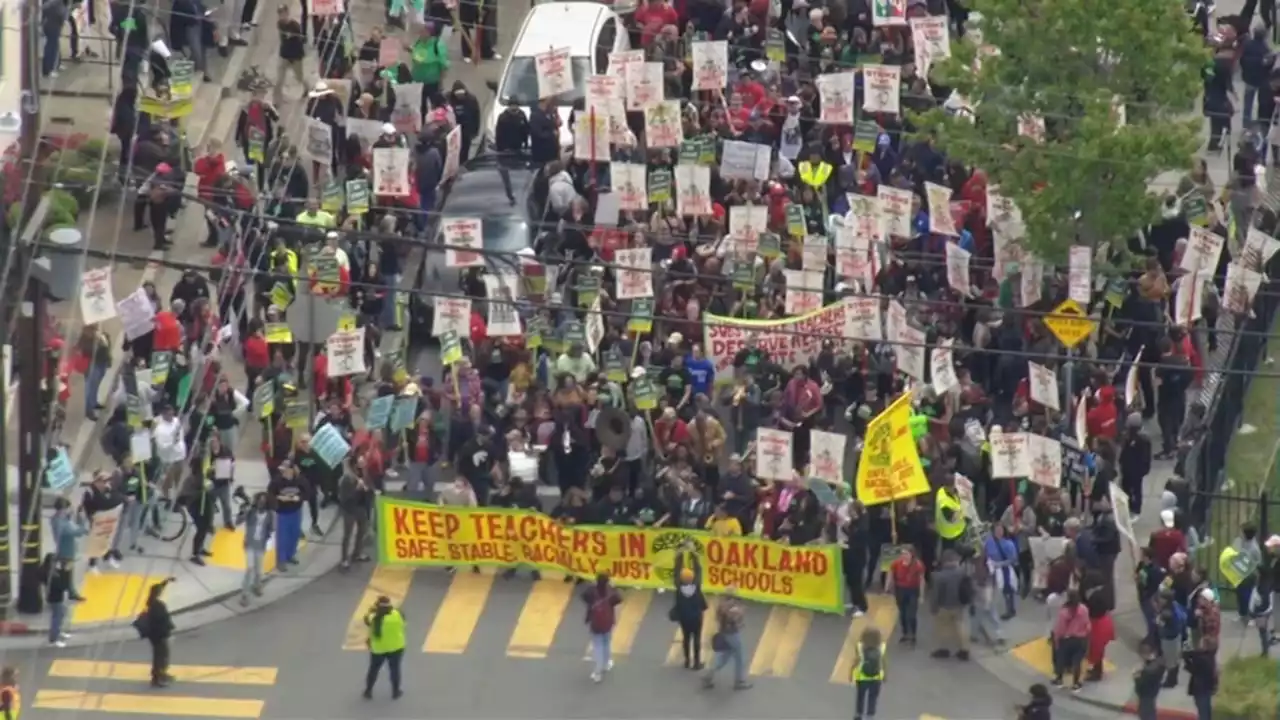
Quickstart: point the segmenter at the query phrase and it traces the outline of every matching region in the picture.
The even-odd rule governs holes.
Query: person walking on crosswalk
[[[749,689],[752,685],[746,680],[745,667],[741,634],[745,620],[745,608],[740,600],[736,597],[737,589],[735,585],[728,585],[717,604],[716,611],[717,631],[712,638],[712,648],[715,653],[715,661],[703,677],[703,687],[709,689],[714,687],[715,674],[732,660],[734,666],[735,690]]]
[[[605,673],[613,669],[613,663],[611,657],[611,637],[616,621],[616,608],[622,601],[620,594],[612,585],[607,573],[600,573],[596,579],[595,585],[587,589],[583,594],[587,609],[585,621],[591,634],[591,644],[594,667],[590,677],[595,682],[601,682]]]
[[[676,582],[674,604],[670,612],[670,618],[680,626],[685,669],[701,670],[703,666],[701,659],[701,636],[704,614],[708,605],[701,588],[701,579],[695,556],[690,556],[694,558],[693,567],[683,567],[679,557],[676,563]]]
[[[0,672],[0,720],[18,720],[21,710],[21,700],[17,681],[18,671],[14,666],[5,666]]]
[[[369,663],[363,695],[364,699],[372,699],[372,691],[384,663],[388,666],[393,699],[399,699],[402,695],[401,678],[401,663],[406,645],[404,618],[400,610],[394,607],[389,597],[381,595],[365,617],[365,623],[369,630],[368,647],[370,652]]]
[[[885,658],[887,648],[880,630],[875,627],[867,627],[861,633],[851,674],[856,690],[856,696],[854,720],[874,719],[879,695],[885,676]]]

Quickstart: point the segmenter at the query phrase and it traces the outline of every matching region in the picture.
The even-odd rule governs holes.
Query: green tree
[[[987,173],[990,185],[1017,204],[1026,227],[1022,246],[1048,263],[1065,264],[1069,245],[1111,241],[1114,248],[1157,216],[1160,199],[1150,192],[1150,183],[1163,172],[1188,169],[1199,146],[1202,124],[1197,112],[1202,73],[1210,56],[1179,2],[1167,0],[972,0],[972,9],[982,15],[973,31],[951,45],[952,57],[935,63],[929,74],[933,82],[952,89],[968,101],[973,115],[952,114],[938,108],[911,118],[920,136],[933,136],[936,146],[950,157]],[[1019,135],[1019,119],[1042,119],[1045,130],[1041,139]]]

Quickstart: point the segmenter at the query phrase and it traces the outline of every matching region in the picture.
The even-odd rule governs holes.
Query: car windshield
[[[511,58],[501,86],[503,103],[526,107],[532,107],[538,103],[538,87],[535,56],[524,56]],[[575,101],[585,96],[585,80],[591,74],[590,59],[586,57],[572,57],[570,62],[574,88],[572,92],[559,95],[556,99],[557,104],[564,106],[572,105]]]

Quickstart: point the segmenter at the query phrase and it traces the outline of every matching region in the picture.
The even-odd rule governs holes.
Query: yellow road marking
[[[643,620],[652,602],[654,593],[650,590],[632,589],[621,590],[622,602],[618,607],[616,620],[611,639],[611,655],[616,656],[626,656],[630,654]],[[583,659],[592,660],[591,647],[589,643]]]
[[[278,669],[273,667],[251,667],[184,665],[171,665],[169,671],[176,680],[185,683],[193,683],[270,686],[276,684]],[[49,677],[78,678],[135,682],[149,682],[151,678],[151,666],[147,663],[111,662],[99,662],[70,659],[60,659],[53,662],[48,673]]]
[[[343,650],[365,650],[368,632],[363,619],[380,596],[388,596],[394,606],[399,607],[407,596],[413,577],[413,568],[379,565],[374,571],[366,588],[350,619],[345,635],[343,645]]]
[[[483,611],[495,577],[492,573],[476,574],[464,570],[457,573],[452,579],[445,597],[436,613],[422,650],[428,653],[461,654],[465,651]]]
[[[861,634],[866,627],[873,626],[878,628],[885,642],[889,642],[897,622],[898,612],[895,599],[886,595],[875,594],[868,595],[869,611],[863,617],[854,619],[851,623],[843,645],[829,679],[831,683],[852,685],[852,670]]]
[[[255,719],[261,717],[266,702],[260,700],[226,699],[170,696],[161,694],[145,694],[93,693],[76,691],[38,690],[32,707],[38,709],[72,711],[95,711],[108,713]]]
[[[560,578],[548,579],[544,578],[535,582],[524,605],[507,648],[507,656],[522,658],[545,658],[552,643],[557,629],[574,594],[575,584],[571,582],[566,583]]]
[[[812,612],[803,610],[780,606],[773,606],[750,665],[750,674],[760,676],[789,677],[793,672],[812,620]]]
[[[1047,639],[1042,637],[1024,643],[1010,650],[1011,655],[1037,672],[1047,677],[1053,677],[1054,671],[1052,652],[1050,644]],[[1103,665],[1104,673],[1109,673],[1115,670],[1114,665],[1104,659]]]
[[[95,623],[134,618],[145,607],[148,587],[160,582],[165,578],[122,573],[91,573],[84,576],[80,590],[87,600],[75,604],[71,617],[72,624]]]

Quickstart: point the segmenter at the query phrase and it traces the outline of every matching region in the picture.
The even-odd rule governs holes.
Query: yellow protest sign
[[[290,329],[287,324],[281,323],[267,323],[264,328],[266,340],[268,344],[291,344],[294,340]]]
[[[1090,336],[1096,328],[1097,323],[1088,316],[1076,301],[1068,298],[1043,319],[1044,324],[1063,345],[1069,349],[1078,345]]]
[[[927,493],[931,488],[922,466],[910,425],[911,414],[910,393],[905,393],[869,422],[861,452],[856,480],[856,497],[867,507]]]
[[[672,587],[676,558],[683,550],[697,555],[703,570],[703,590],[714,593],[733,585],[744,599],[835,613],[844,613],[842,555],[836,545],[791,546],[751,537],[719,537],[703,531],[667,528],[585,525],[565,525],[537,511],[521,509],[449,507],[383,497],[377,500],[378,556],[382,565],[430,566],[485,565],[504,567],[526,567],[561,572],[591,580],[604,570],[618,586],[654,589]]]
[[[351,314],[344,314],[339,319],[337,325],[337,330],[341,332],[354,331],[357,329],[357,322],[355,316]]]

